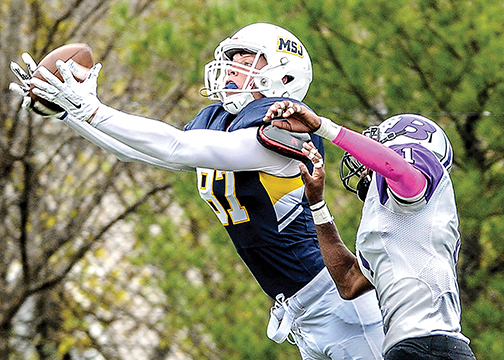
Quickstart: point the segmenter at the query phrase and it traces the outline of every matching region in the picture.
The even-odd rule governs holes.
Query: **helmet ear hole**
[[[294,76],[290,75],[285,75],[282,79],[283,84],[285,85],[293,81],[294,80]]]

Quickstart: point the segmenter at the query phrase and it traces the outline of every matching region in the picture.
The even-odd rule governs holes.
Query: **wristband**
[[[336,138],[340,131],[341,130],[341,126],[336,124],[329,119],[328,118],[320,117],[321,123],[320,127],[314,133],[330,141],[332,141]]]
[[[66,111],[59,113],[55,115],[58,119],[64,121],[67,116],[68,116],[68,112]]]
[[[309,206],[310,210],[314,211],[319,210],[326,205],[325,200],[322,200],[319,202]]]
[[[320,201],[320,202],[310,206],[311,211],[314,222],[315,225],[319,225],[331,222],[335,219],[334,218],[330,213],[324,200]]]

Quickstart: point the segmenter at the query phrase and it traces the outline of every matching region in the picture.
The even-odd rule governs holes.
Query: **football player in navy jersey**
[[[36,86],[34,93],[64,108],[66,112],[58,116],[62,121],[95,144],[113,153],[125,161],[138,161],[167,169],[197,172],[197,187],[202,199],[207,202],[226,229],[238,253],[263,289],[274,300],[266,335],[280,344],[291,334],[304,359],[381,359],[380,349],[383,341],[383,328],[376,298],[372,293],[352,301],[342,300],[323,262],[312,217],[304,193],[304,186],[298,166],[302,157],[302,147],[291,145],[307,140],[288,132],[262,126],[265,114],[274,102],[286,98],[293,104],[301,104],[312,79],[311,61],[303,45],[292,33],[275,25],[260,23],[247,26],[222,42],[215,51],[215,59],[205,66],[205,95],[217,102],[205,108],[181,131],[165,123],[124,113],[102,104],[96,97],[96,80],[101,65],[95,65],[85,83],[76,83],[64,62],[57,63],[64,80],[60,81],[43,69],[39,70],[49,83],[33,78],[30,83]],[[310,138],[322,150],[322,139],[315,135]],[[13,86],[20,95],[26,89]]]
[[[328,119],[319,117],[304,106],[281,101],[272,105],[265,118],[269,121],[280,115],[288,120],[272,120],[273,125],[285,129],[318,134],[346,151],[341,166],[350,168],[342,176],[345,186],[355,191],[364,202],[361,219],[356,239],[356,255],[349,251],[343,243],[323,198],[324,176],[322,157],[313,144],[305,145],[304,153],[316,164],[313,176],[301,165],[302,175],[306,185],[305,191],[314,217],[323,257],[342,297],[346,299],[353,299],[375,288],[379,300],[386,335],[383,348],[384,360],[421,359],[475,359],[468,340],[461,332],[460,318],[461,310],[456,273],[456,265],[460,242],[457,212],[453,188],[449,174],[453,157],[451,145],[443,130],[431,120],[416,114],[400,114],[387,119],[378,126],[368,129],[365,136],[338,125]],[[359,177],[357,188],[353,188],[349,180],[353,176]]]

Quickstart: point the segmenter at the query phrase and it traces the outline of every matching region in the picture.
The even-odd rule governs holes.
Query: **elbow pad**
[[[305,162],[309,161],[302,151],[304,142],[311,142],[311,136],[307,133],[297,133],[275,127],[270,124],[266,123],[259,127],[257,134],[257,139],[261,145],[268,149],[273,151],[279,154]]]

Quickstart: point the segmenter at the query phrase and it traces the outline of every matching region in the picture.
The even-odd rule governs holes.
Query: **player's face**
[[[234,83],[238,89],[243,89],[247,84],[244,83],[247,81],[247,75],[242,72],[230,68],[228,71],[228,76],[225,84]],[[233,56],[233,61],[248,67],[250,67],[253,65],[256,55],[254,54],[238,53]],[[255,69],[261,70],[260,69],[267,65],[267,62],[263,55],[258,60]],[[253,93],[254,98],[259,98],[264,96],[257,92]],[[249,79],[249,83],[253,83],[253,79]]]
[[[360,177],[361,178],[363,178],[367,176],[372,174],[372,171],[369,169],[365,167],[364,166]]]

